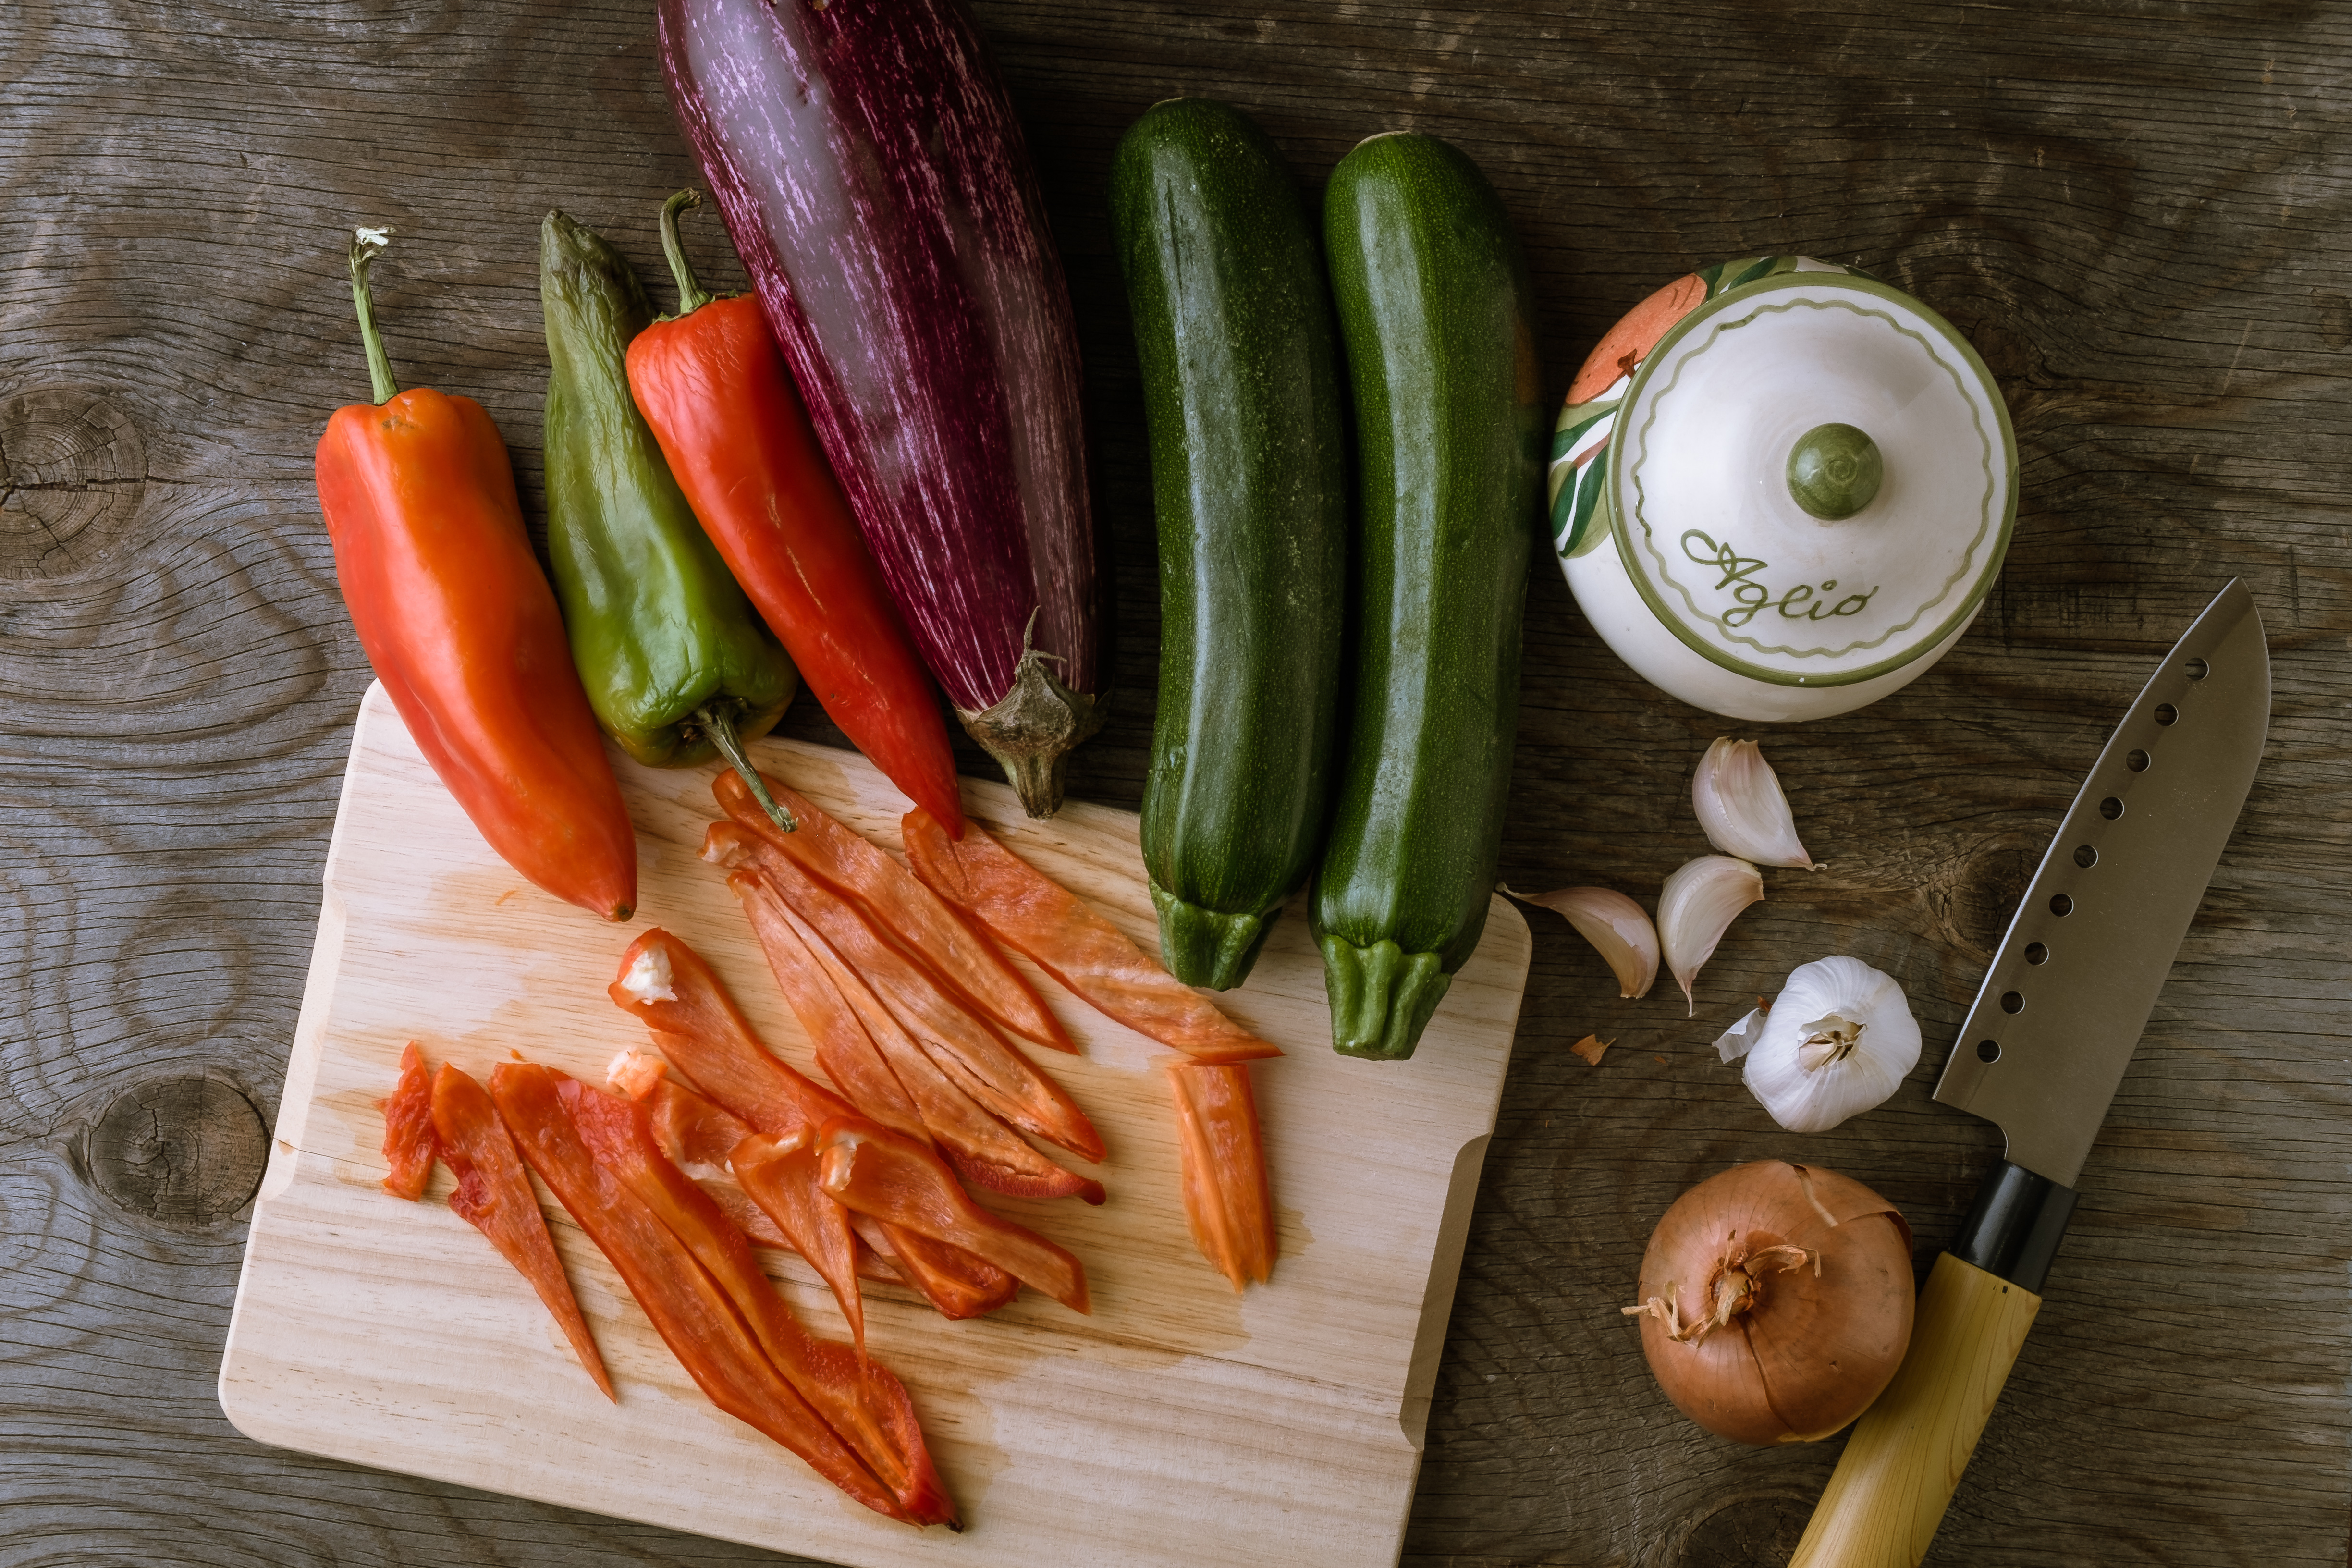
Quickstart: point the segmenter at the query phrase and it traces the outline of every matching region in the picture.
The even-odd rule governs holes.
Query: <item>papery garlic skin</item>
[[[1562,915],[1601,953],[1620,983],[1622,999],[1643,998],[1655,981],[1660,961],[1659,937],[1650,918],[1632,898],[1612,889],[1594,887],[1576,887],[1538,895],[1520,895],[1505,886],[1502,890],[1513,899],[1548,908]]]
[[[1660,894],[1656,923],[1665,962],[1685,995],[1690,1011],[1696,1012],[1692,986],[1697,973],[1712,954],[1729,923],[1741,910],[1764,898],[1761,878],[1752,864],[1727,856],[1708,856],[1689,861],[1668,877]]]
[[[1797,1134],[1826,1131],[1851,1117],[1886,1101],[1918,1061],[1923,1037],[1901,988],[1892,978],[1853,957],[1835,956],[1805,964],[1791,973],[1745,1056],[1746,1086],[1780,1126]]]
[[[1763,759],[1759,742],[1722,737],[1713,742],[1693,775],[1692,793],[1694,810],[1711,845],[1727,854],[1756,864],[1821,869],[1799,841],[1790,810],[1772,767]]]

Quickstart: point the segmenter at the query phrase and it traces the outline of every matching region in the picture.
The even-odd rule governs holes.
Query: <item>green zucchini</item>
[[[1268,138],[1240,110],[1203,99],[1158,103],[1123,136],[1113,160],[1109,204],[1140,360],[1158,531],[1162,635],[1158,704],[1141,820],[1143,850],[1168,967],[1185,983],[1229,989],[1246,977],[1285,900],[1306,881],[1328,816],[1347,604],[1348,481],[1341,374],[1323,267],[1309,211]]]
[[[1330,837],[1316,874],[1311,919],[1324,957],[1337,1050],[1390,1060],[1409,1057],[1452,977],[1477,946],[1493,892],[1515,735],[1525,580],[1540,519],[1543,420],[1526,261],[1494,189],[1464,153],[1434,137],[1394,132],[1360,142],[1339,165],[1325,193],[1325,237],[1354,402],[1361,509],[1353,711]]]

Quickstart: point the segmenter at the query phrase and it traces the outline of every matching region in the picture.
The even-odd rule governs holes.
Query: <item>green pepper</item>
[[[798,675],[697,521],[632,397],[625,370],[627,343],[655,318],[652,304],[626,260],[604,238],[556,210],[542,222],[541,289],[551,371],[543,416],[550,558],[572,655],[599,724],[635,758],[649,765],[683,768],[724,752],[783,827],[793,825],[771,804],[740,744],[773,728],[797,689]]]

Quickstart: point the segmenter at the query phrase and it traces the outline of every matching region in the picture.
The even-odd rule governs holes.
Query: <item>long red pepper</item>
[[[363,650],[427,762],[494,850],[537,887],[610,920],[629,919],[636,900],[635,837],[572,658],[555,599],[526,534],[509,459],[495,425],[477,402],[424,388],[397,392],[373,316],[366,275],[380,237],[364,233],[352,247],[352,284],[375,401],[337,409],[316,449],[316,481],[341,587]]]
[[[562,1329],[583,1366],[607,1398],[618,1402],[605,1367],[565,1274],[518,1150],[488,1092],[475,1079],[452,1065],[444,1064],[432,1082],[431,1115],[443,1159],[457,1181],[449,1199],[450,1211],[477,1227],[530,1285]]]
[[[904,1386],[896,1376],[858,1352],[811,1336],[757,1266],[747,1239],[697,1185],[661,1153],[638,1106],[566,1078],[556,1084],[556,1095],[598,1165],[618,1178],[688,1249],[729,1297],[774,1366],[893,1493],[914,1522],[956,1524],[956,1512],[931,1463]]]
[[[906,795],[959,834],[963,823],[954,763],[937,693],[847,508],[757,300],[741,297],[714,299],[698,287],[677,238],[677,213],[699,200],[689,190],[672,196],[662,210],[663,240],[680,289],[679,312],[647,328],[629,344],[625,363],[632,392],[696,516],[832,720]]]
[[[984,1257],[1022,1281],[1082,1314],[1091,1310],[1084,1268],[1066,1249],[981,1207],[966,1194],[947,1165],[929,1147],[858,1118],[829,1121],[821,1137],[824,1188],[856,1211]]]
[[[790,1449],[852,1499],[891,1518],[909,1518],[898,1501],[774,1366],[727,1294],[683,1240],[593,1156],[559,1099],[560,1076],[537,1064],[507,1062],[494,1068],[488,1090],[528,1163],[611,1262],[682,1366],[716,1405]]]

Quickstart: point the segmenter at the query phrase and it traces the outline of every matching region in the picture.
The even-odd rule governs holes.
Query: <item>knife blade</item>
[[[2158,667],[2092,768],[2027,889],[1958,1035],[1933,1098],[1994,1121],[2006,1136],[2005,1158],[1984,1182],[1953,1246],[1937,1258],[1917,1304],[1911,1343],[1895,1378],[1857,1424],[1790,1562],[1790,1568],[1915,1568],[1926,1553],[2040,1305],[2042,1287],[2075,1203],[2074,1186],[2258,770],[2270,714],[2269,659],[2259,613],[2245,585],[2233,579],[2210,604]]]

